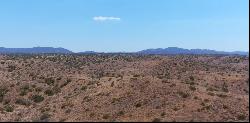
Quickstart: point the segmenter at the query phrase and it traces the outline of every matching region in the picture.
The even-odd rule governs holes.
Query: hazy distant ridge
[[[175,47],[170,47],[168,48],[163,49],[161,48],[155,49],[151,49],[143,50],[136,53],[145,54],[219,54],[234,55],[232,54],[239,55],[247,55],[250,53],[246,52],[239,51],[231,52],[218,51],[206,49],[186,49]]]
[[[204,54],[215,54],[234,55],[249,55],[249,52],[244,52],[240,51],[230,52],[218,51],[206,49],[186,49],[175,47],[170,47],[163,49],[164,48],[152,49],[148,49],[136,52],[132,52],[138,54],[158,54],[162,55],[167,54]],[[30,54],[49,53],[55,53],[68,54],[75,53],[71,51],[63,48],[44,47],[25,48],[8,48],[0,47],[0,53],[26,53]],[[82,52],[77,52],[80,54],[91,54],[104,53],[104,52],[86,51]],[[111,52],[114,53],[122,53],[120,52]],[[124,53],[132,53],[130,52],[121,52]]]
[[[8,48],[0,47],[0,53],[28,53],[32,54],[43,53],[61,53],[63,54],[74,53],[66,49],[62,48],[45,47],[41,47],[27,48]]]

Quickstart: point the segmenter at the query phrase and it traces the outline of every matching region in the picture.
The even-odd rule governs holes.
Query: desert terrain
[[[73,55],[47,54],[42,55],[0,55],[0,121],[41,121],[52,122],[89,121],[122,122],[126,121],[169,122],[192,121],[196,122],[201,121],[205,122],[212,121],[249,121],[249,57],[243,56],[181,55],[164,56],[156,55],[111,54]]]

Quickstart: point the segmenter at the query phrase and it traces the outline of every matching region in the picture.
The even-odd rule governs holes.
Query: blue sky
[[[108,52],[125,51],[136,51],[151,48],[179,47],[188,49],[195,48],[229,51],[249,51],[249,0],[0,0],[0,47],[31,47],[40,46],[63,47],[76,52],[81,51],[87,51],[91,50]]]

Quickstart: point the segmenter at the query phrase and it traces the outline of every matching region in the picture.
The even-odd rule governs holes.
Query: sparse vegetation
[[[9,54],[0,56],[0,121],[16,121],[20,122],[27,121],[45,122],[54,121],[101,121],[143,121],[152,122],[175,121],[212,121],[249,121],[249,95],[248,57],[237,56],[205,55],[175,55],[171,56],[165,55],[121,54],[42,54],[25,55],[23,54],[17,55]]]

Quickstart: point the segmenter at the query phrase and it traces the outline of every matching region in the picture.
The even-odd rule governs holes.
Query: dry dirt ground
[[[249,121],[249,58],[241,56],[222,56],[188,55],[167,56],[145,55],[146,56],[120,54],[120,55],[55,55],[0,55],[0,121],[85,121],[151,121],[209,121]]]

